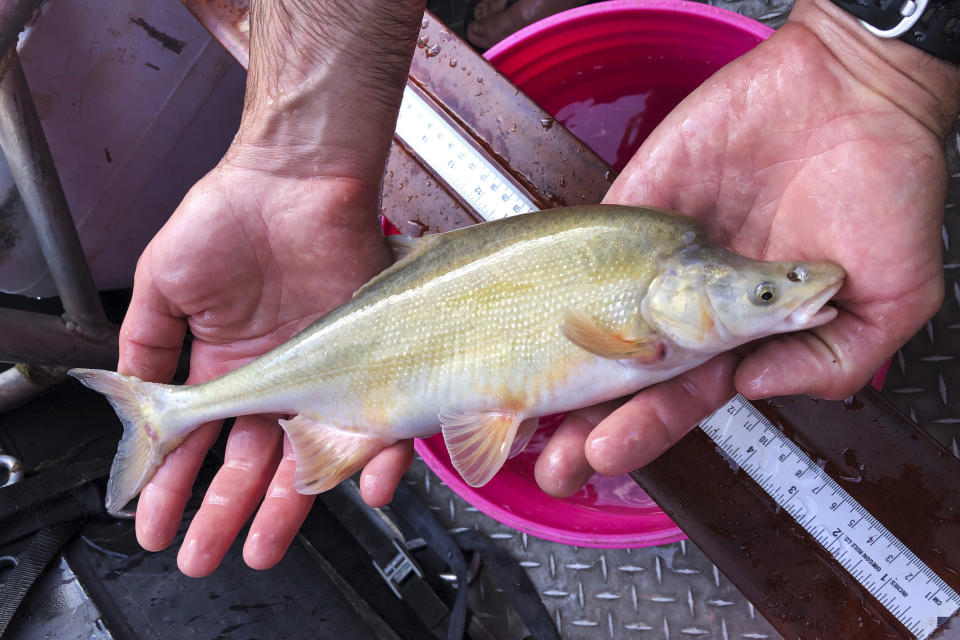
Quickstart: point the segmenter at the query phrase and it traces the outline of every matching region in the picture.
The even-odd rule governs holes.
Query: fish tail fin
[[[294,487],[300,494],[317,494],[331,489],[360,469],[381,450],[394,442],[365,434],[342,431],[298,414],[290,420],[279,420],[280,425],[286,433],[291,442],[296,460]]]
[[[123,424],[123,434],[111,468],[106,495],[106,511],[113,515],[118,515],[126,504],[132,500],[148,482],[167,454],[182,442],[183,437],[170,437],[159,420],[158,397],[169,386],[145,382],[133,377],[106,370],[73,369],[67,372],[89,388],[105,395]]]

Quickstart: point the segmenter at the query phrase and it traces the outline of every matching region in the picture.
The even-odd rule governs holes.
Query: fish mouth
[[[827,304],[840,289],[843,284],[842,280],[825,288],[818,294],[801,305],[788,316],[787,323],[794,330],[808,329],[823,325],[833,320],[838,314],[837,308]]]

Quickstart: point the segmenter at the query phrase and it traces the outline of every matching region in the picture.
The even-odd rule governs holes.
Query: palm
[[[840,312],[835,320],[816,329],[767,339],[742,359],[730,352],[670,381],[645,389],[619,408],[608,405],[576,412],[559,428],[537,462],[537,478],[542,488],[553,495],[570,495],[594,472],[621,474],[652,461],[737,390],[750,397],[804,393],[833,398],[845,397],[867,382],[872,374],[938,308],[943,291],[939,255],[939,222],[943,210],[944,166],[939,135],[880,95],[860,85],[806,28],[789,22],[766,43],[722,69],[681,104],[652,133],[607,194],[606,202],[663,206],[700,218],[717,241],[746,256],[774,260],[831,260],[847,270],[846,284],[836,298]]]
[[[699,217],[721,243],[744,255],[771,260],[833,260],[848,270],[847,284],[838,298],[842,313],[836,321],[815,332],[777,339],[748,359],[738,373],[738,386],[751,390],[749,383],[759,371],[759,364],[783,366],[810,351],[831,350],[844,370],[826,380],[835,387],[812,387],[802,369],[796,373],[796,391],[813,391],[825,396],[844,395],[906,339],[938,304],[941,272],[937,263],[939,221],[943,206],[941,190],[931,188],[928,176],[944,173],[938,137],[878,95],[859,88],[840,71],[809,55],[810,46],[785,47],[783,42],[812,37],[788,26],[778,34],[780,47],[760,47],[724,69],[669,116],[645,144],[610,193],[607,200],[655,203]]]
[[[147,380],[169,380],[187,326],[194,335],[188,383],[193,384],[218,376],[273,348],[346,299],[363,283],[390,263],[390,256],[376,223],[376,185],[343,179],[284,177],[232,166],[225,161],[193,188],[176,212],[147,248],[138,265],[134,296],[122,330],[121,369]],[[313,497],[298,495],[291,489],[295,462],[274,416],[246,416],[237,420],[229,436],[224,461],[188,531],[177,562],[188,575],[204,575],[213,570],[253,511],[257,511],[243,552],[248,564],[263,569],[280,560],[311,506]],[[164,549],[175,535],[200,464],[219,432],[219,424],[207,424],[190,435],[164,462],[141,495],[137,510],[137,537],[146,549]],[[373,503],[386,502],[411,456],[408,442],[383,451],[365,469],[364,496]]]
[[[345,190],[338,185],[314,184],[305,187],[302,180],[260,176],[254,172],[227,167],[216,169],[192,190],[171,220],[149,246],[138,268],[172,307],[172,312],[186,317],[194,337],[190,382],[196,383],[221,374],[285,341],[318,317],[346,300],[357,288],[389,264],[389,255],[368,203],[344,202]],[[211,240],[218,250],[210,252]]]

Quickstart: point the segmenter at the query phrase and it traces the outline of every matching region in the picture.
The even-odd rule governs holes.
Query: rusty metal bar
[[[0,361],[19,362],[51,366],[78,366],[108,368],[115,367],[118,357],[118,347],[116,338],[104,340],[89,337],[79,325],[61,317],[12,309],[0,308],[0,336],[2,340],[0,347]]]
[[[68,319],[82,326],[88,334],[94,336],[112,333],[96,290],[54,165],[52,157],[15,48],[11,46],[0,60],[0,143],[27,211],[36,229],[41,249],[57,289]]]
[[[44,0],[5,0],[0,6],[0,52],[4,52],[14,43],[25,24]]]
[[[66,367],[46,367],[35,365],[23,365],[19,364],[0,373],[0,412],[9,410],[21,405],[41,394],[52,386],[66,379]]]

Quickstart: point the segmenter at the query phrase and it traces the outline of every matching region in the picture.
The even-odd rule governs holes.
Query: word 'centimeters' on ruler
[[[833,558],[907,628],[919,640],[925,640],[945,621],[960,609],[960,596],[842,488],[828,474],[746,400],[738,395],[702,423],[700,428],[774,500],[796,520]],[[491,158],[409,84],[405,89],[396,130],[397,136],[470,207],[487,221],[538,210],[530,196]]]

